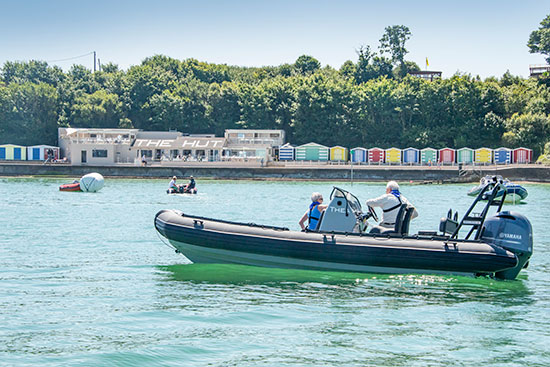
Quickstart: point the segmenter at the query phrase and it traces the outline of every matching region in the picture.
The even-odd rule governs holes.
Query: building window
[[[92,157],[101,158],[107,158],[108,154],[108,152],[107,150],[97,149],[93,149],[92,152]]]
[[[152,158],[152,150],[141,150],[141,155],[146,157],[147,158]]]

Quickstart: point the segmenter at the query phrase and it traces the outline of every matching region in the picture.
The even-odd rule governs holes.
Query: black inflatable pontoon
[[[318,232],[303,232],[291,231],[287,228],[233,222],[189,215],[177,210],[161,210],[155,217],[155,227],[176,249],[194,263],[228,263],[285,268],[384,273],[413,273],[475,275],[492,275],[502,279],[514,279],[530,258],[532,251],[532,235],[530,222],[522,215],[501,210],[504,197],[496,197],[500,184],[496,182],[483,189],[461,221],[450,211],[447,217],[442,219],[440,225],[441,233],[422,231],[414,235],[408,235],[409,212],[405,206],[401,208],[395,230],[378,233],[365,233],[365,222],[369,215],[363,215],[358,199],[346,190],[334,188],[329,205],[321,219]],[[482,200],[488,200],[480,214],[472,214],[476,206]],[[497,214],[486,219],[490,207],[497,207]],[[458,237],[467,227],[471,228],[463,238]]]

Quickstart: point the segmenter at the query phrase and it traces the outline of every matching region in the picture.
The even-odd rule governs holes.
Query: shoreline
[[[1,162],[0,167],[0,177],[35,177],[68,178],[80,177],[91,172],[97,172],[108,178],[164,178],[173,176],[184,177],[192,175],[204,179],[250,180],[265,181],[334,181],[377,182],[390,180],[403,181],[412,181],[418,183],[469,183],[479,181],[480,177],[487,175],[500,175],[511,180],[519,182],[550,183],[550,167],[538,165],[480,166],[473,167],[469,166],[459,171],[458,166],[363,166],[337,165],[312,165],[296,167],[280,166],[268,167],[236,165],[230,166],[214,165],[172,166],[155,165],[145,167],[130,165],[104,166],[73,166],[65,164],[35,164],[7,163]]]

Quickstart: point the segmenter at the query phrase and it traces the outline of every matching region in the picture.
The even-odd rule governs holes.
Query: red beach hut
[[[524,148],[525,147],[521,147],[513,150],[513,162],[516,163],[529,163],[531,162],[533,157],[533,153],[532,149]]]
[[[385,159],[385,150],[378,148],[375,147],[368,150],[368,162],[371,163],[384,163]]]
[[[439,149],[439,155],[438,162],[442,164],[454,164],[455,162],[456,153],[454,149],[450,148],[441,148],[443,149]]]

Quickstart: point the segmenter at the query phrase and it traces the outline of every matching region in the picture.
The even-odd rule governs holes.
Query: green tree
[[[305,75],[313,73],[320,69],[320,64],[318,60],[310,56],[305,55],[301,55],[295,62],[294,67],[298,74]]]
[[[503,141],[507,146],[514,147],[524,146],[533,148],[535,155],[542,153],[544,145],[548,140],[548,136],[550,135],[550,119],[547,115],[541,114],[535,114],[530,113],[526,114],[514,114],[511,118],[506,121],[506,126],[507,130],[503,137]]]
[[[408,52],[405,47],[406,41],[410,39],[411,33],[408,27],[401,25],[395,25],[393,26],[389,26],[385,28],[385,32],[380,41],[380,47],[381,52],[390,54],[393,63],[401,65],[401,72],[400,76],[406,76],[406,68],[404,67],[405,61],[404,57]]]
[[[76,98],[75,103],[72,105],[70,119],[71,127],[117,128],[122,125],[127,126],[128,124],[122,102],[120,102],[119,97],[115,94],[108,93],[104,90],[100,90],[91,94],[83,94]]]
[[[529,48],[530,53],[540,53],[544,55],[550,55],[550,15],[547,15],[546,18],[541,21],[539,29],[531,32],[527,45]],[[547,63],[550,63],[550,56],[546,58]]]

